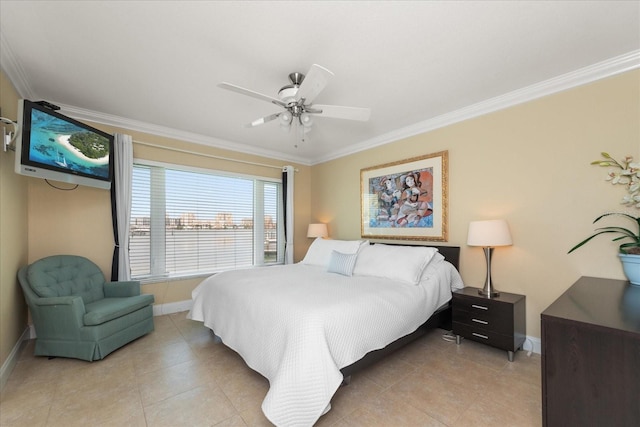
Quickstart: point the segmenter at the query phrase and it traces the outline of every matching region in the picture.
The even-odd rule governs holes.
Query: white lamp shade
[[[505,246],[512,245],[512,239],[507,222],[504,220],[487,220],[485,221],[474,221],[470,222],[469,227],[467,245],[472,246],[492,247],[499,246]]]
[[[324,238],[328,237],[327,225],[322,223],[318,223],[316,224],[309,224],[308,229],[307,237],[310,238],[315,238],[320,237]]]

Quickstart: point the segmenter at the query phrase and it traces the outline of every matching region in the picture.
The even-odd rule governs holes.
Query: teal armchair
[[[18,278],[31,314],[36,333],[35,356],[54,356],[74,358],[90,361],[102,359],[118,348],[154,330],[152,305],[154,301],[153,295],[140,294],[140,283],[136,281],[118,282],[107,282],[98,266],[84,257],[72,255],[58,255],[44,258],[20,269],[18,273]]]

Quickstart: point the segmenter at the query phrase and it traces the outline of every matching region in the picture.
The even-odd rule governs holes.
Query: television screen
[[[21,128],[21,137],[17,138],[16,153],[16,172],[24,175],[70,183],[108,189],[111,183],[113,170],[110,164],[113,154],[113,136],[90,126],[63,115],[52,109],[27,100],[22,100],[19,105],[18,118]]]

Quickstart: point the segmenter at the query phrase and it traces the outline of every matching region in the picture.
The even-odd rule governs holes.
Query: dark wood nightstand
[[[456,336],[456,341],[459,345],[462,337],[487,344],[508,351],[508,361],[513,362],[515,351],[522,348],[526,335],[526,297],[522,295],[503,292],[497,297],[488,298],[478,294],[478,288],[472,287],[467,287],[453,292],[452,306],[453,332]]]

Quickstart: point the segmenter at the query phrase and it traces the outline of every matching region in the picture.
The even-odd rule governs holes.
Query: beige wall
[[[461,273],[466,285],[481,287],[484,281],[485,268],[483,250],[465,246],[468,223],[473,220],[504,218],[510,223],[514,246],[494,249],[492,276],[498,289],[527,295],[527,335],[540,337],[540,313],[581,275],[616,278],[624,278],[614,243],[605,238],[594,242],[569,256],[566,251],[593,231],[591,223],[602,212],[625,209],[618,203],[625,193],[622,187],[613,187],[604,180],[606,170],[589,164],[605,151],[620,159],[628,154],[640,159],[640,71],[636,70],[524,104],[319,165],[312,168],[312,221],[328,221],[332,238],[351,239],[360,238],[359,207],[360,169],[443,150],[449,150],[449,241],[445,244],[461,246]]]
[[[16,277],[17,270],[27,262],[28,250],[27,241],[28,237],[27,218],[27,179],[13,172],[15,155],[12,151],[5,152],[0,149],[0,366],[3,366],[9,355],[18,342],[26,327],[27,311]],[[4,74],[0,72],[0,116],[13,120],[17,119],[17,101],[18,97],[13,87]]]

